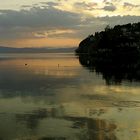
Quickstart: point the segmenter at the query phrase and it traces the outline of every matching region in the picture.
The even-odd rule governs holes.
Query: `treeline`
[[[121,83],[123,79],[124,80],[135,81],[140,81],[140,22],[138,23],[122,25],[118,25],[111,29],[108,25],[103,32],[96,32],[94,36],[92,35],[91,35],[82,41],[77,49],[76,52],[79,57],[79,62],[80,60],[81,65],[88,68],[90,71],[94,71],[97,73],[101,73],[107,84],[116,83]]]
[[[107,51],[117,50],[125,48],[125,50],[132,51],[133,51],[135,47],[135,49],[140,49],[140,21],[139,23],[135,23],[131,24],[131,23],[123,25],[117,25],[113,28],[110,28],[109,25],[105,28],[105,30],[100,32],[96,32],[95,35],[89,35],[87,38],[80,42],[79,46],[76,50],[76,53],[86,53],[93,54],[97,51]]]

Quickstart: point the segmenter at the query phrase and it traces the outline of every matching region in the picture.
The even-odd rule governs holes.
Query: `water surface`
[[[136,140],[140,139],[140,124],[139,120],[140,116],[140,82],[134,82],[124,81],[120,84],[107,85],[102,75],[90,71],[86,68],[80,65],[79,60],[74,54],[68,53],[52,54],[43,53],[41,54],[0,54],[0,140]]]

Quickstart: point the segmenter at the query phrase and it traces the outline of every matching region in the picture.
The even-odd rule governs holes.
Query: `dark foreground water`
[[[140,140],[140,83],[136,82],[132,82],[132,83],[125,81],[120,84],[106,85],[105,81],[102,77],[102,75],[91,72],[88,69],[81,66],[78,59],[72,54],[0,54],[0,140]]]

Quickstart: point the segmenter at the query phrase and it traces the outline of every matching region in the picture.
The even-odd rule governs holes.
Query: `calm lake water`
[[[70,53],[64,54],[48,54],[45,53],[41,54],[0,54],[0,140],[140,140],[140,82],[132,82],[124,81],[120,84],[107,85],[101,74],[97,74],[88,70],[86,67],[81,66],[78,59],[75,55]]]

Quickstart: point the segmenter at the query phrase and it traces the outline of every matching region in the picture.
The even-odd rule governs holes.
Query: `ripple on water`
[[[113,103],[113,105],[120,107],[140,107],[140,101],[121,101]]]

